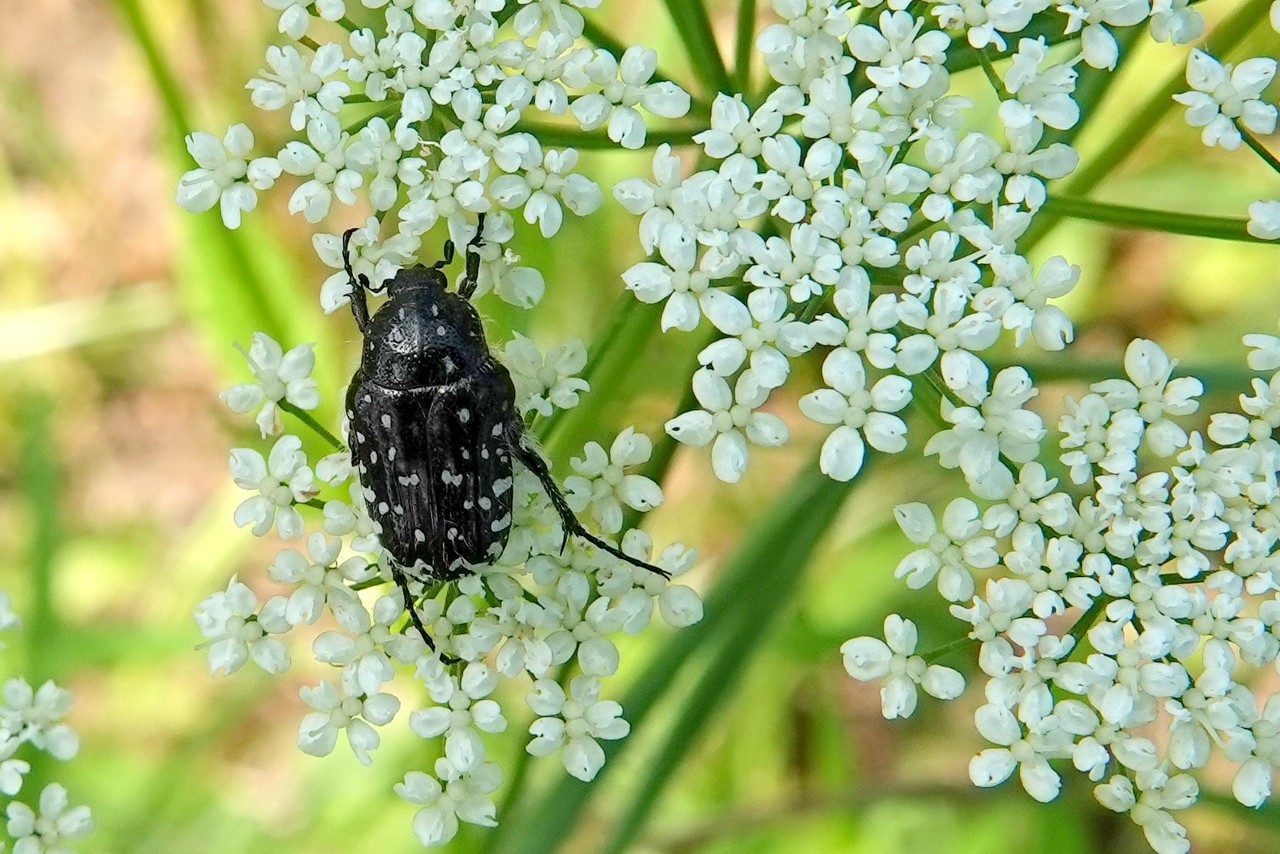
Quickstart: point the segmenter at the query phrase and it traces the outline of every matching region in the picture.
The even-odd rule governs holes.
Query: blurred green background
[[[349,315],[322,316],[316,297],[326,272],[313,257],[307,224],[286,215],[287,186],[265,196],[237,234],[224,231],[216,212],[194,217],[176,208],[173,187],[188,164],[182,134],[247,121],[265,152],[286,141],[284,116],[253,111],[244,88],[276,34],[274,13],[251,1],[0,3],[0,568],[26,628],[9,637],[0,675],[56,680],[76,694],[70,721],[84,740],[80,756],[67,766],[37,758],[25,797],[55,779],[93,809],[99,829],[80,850],[112,852],[412,852],[411,807],[390,792],[405,771],[433,761],[400,720],[386,729],[372,768],[362,768],[343,744],[323,761],[295,749],[300,687],[326,674],[308,661],[311,632],[295,632],[294,670],[278,680],[248,668],[231,678],[209,678],[191,615],[194,605],[236,573],[263,596],[273,592],[264,570],[279,546],[235,529],[230,514],[241,496],[225,471],[229,446],[264,447],[248,421],[228,415],[215,393],[246,375],[232,344],[263,328],[287,346],[316,340],[326,419],[353,365],[355,330]],[[774,452],[754,451],[750,474],[734,488],[713,480],[705,453],[676,453],[665,479],[667,502],[647,523],[659,544],[678,539],[701,550],[692,582],[705,593],[708,618],[696,628],[623,640],[623,670],[607,687],[637,727],[591,788],[565,779],[555,759],[532,762],[498,796],[503,826],[497,833],[465,828],[450,851],[826,852],[1141,851],[1140,833],[1093,803],[1089,785],[1071,772],[1058,802],[1037,806],[1014,783],[980,792],[967,782],[967,760],[981,745],[971,723],[978,697],[925,703],[912,721],[882,721],[877,689],[846,678],[837,649],[846,637],[877,632],[884,613],[897,610],[921,624],[923,650],[951,639],[957,628],[933,597],[906,593],[891,573],[907,547],[888,511],[902,499],[945,504],[957,486],[915,455],[876,461],[851,489],[811,474],[821,432],[796,417],[795,398],[819,379],[810,361],[769,405],[793,425],[793,444]],[[1068,305],[1079,326],[1072,358],[1032,357],[1048,418],[1060,393],[1117,370],[1123,346],[1134,334],[1155,338],[1219,389],[1210,402],[1221,409],[1244,387],[1242,331],[1274,331],[1280,275],[1271,248],[1069,223],[1048,232],[1035,256],[1063,253],[1086,270]],[[641,258],[633,220],[608,198],[601,212],[547,242],[522,229],[517,250],[546,274],[548,297],[531,315],[487,299],[482,308],[497,339],[518,328],[546,347],[571,336],[584,336],[598,362],[594,393],[546,439],[559,473],[588,438],[606,442],[628,423],[656,438],[679,404],[697,336],[659,335],[656,312],[624,296],[618,274]],[[1077,194],[1132,205],[1234,217],[1280,184],[1250,153],[1207,152],[1168,104],[1134,145]],[[1123,132],[1134,111],[1180,75],[1186,49],[1140,43],[1079,140],[1087,164]],[[1280,844],[1276,810],[1246,811],[1229,802],[1230,767],[1209,767],[1203,804],[1187,815],[1199,851],[1275,851]],[[660,2],[648,14],[613,1],[592,18],[624,40],[658,47],[663,68],[697,92],[694,74]],[[649,152],[587,154],[583,168],[606,188],[624,176],[648,173]],[[511,697],[509,731],[489,744],[511,778],[526,738]],[[1262,12],[1236,58],[1279,48]],[[975,121],[990,113],[986,84],[973,72],[956,76],[956,88],[980,98]],[[736,2],[711,3],[711,24],[731,42]],[[1213,21],[1240,7],[1211,0],[1201,7]],[[361,222],[364,214],[336,210],[333,230]],[[1263,673],[1258,694],[1275,689],[1275,673]],[[945,663],[972,672],[972,664],[955,655]]]

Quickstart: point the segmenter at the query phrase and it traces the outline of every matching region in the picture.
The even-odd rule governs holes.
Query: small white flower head
[[[418,841],[426,847],[439,847],[456,837],[460,821],[485,827],[496,826],[496,808],[491,796],[502,783],[501,768],[495,763],[484,763],[471,772],[458,770],[445,756],[436,762],[434,776],[418,771],[409,771],[402,782],[395,785],[395,792],[399,797],[422,807],[414,816],[413,829]]]
[[[239,528],[253,523],[252,534],[263,537],[274,527],[283,540],[299,538],[303,531],[302,517],[294,505],[307,502],[318,494],[312,470],[308,465],[300,438],[289,433],[277,439],[267,459],[252,449],[232,449],[230,460],[230,468],[236,484],[245,490],[256,490],[259,494],[246,499],[235,509],[234,518]]]
[[[199,648],[208,648],[210,674],[233,674],[251,657],[264,670],[270,673],[279,673],[288,669],[290,662],[284,643],[270,635],[286,633],[292,627],[285,617],[287,599],[281,596],[274,597],[257,613],[257,596],[233,575],[225,591],[213,593],[198,605],[195,611],[196,623],[206,640]]]
[[[3,688],[4,707],[0,707],[0,731],[29,743],[60,760],[69,760],[79,752],[79,740],[77,734],[60,720],[69,712],[72,700],[70,692],[59,687],[51,681],[47,681],[35,690],[22,677],[5,681]]]
[[[61,784],[51,783],[40,793],[38,814],[24,803],[13,801],[8,804],[6,832],[14,841],[14,851],[35,854],[39,852],[62,852],[70,850],[65,845],[85,839],[96,828],[88,806],[71,807],[66,789]]]
[[[187,149],[199,167],[184,174],[179,184],[177,201],[183,208],[196,213],[205,211],[220,203],[223,222],[229,228],[239,228],[242,212],[254,210],[257,203],[257,191],[269,189],[281,172],[281,165],[273,158],[258,158],[252,161],[246,159],[253,146],[253,133],[243,124],[231,125],[222,141],[205,132],[194,132],[186,138]]]
[[[340,70],[344,60],[342,46],[336,42],[322,44],[311,58],[310,65],[306,64],[301,53],[292,45],[268,47],[266,57],[270,71],[264,70],[247,84],[254,105],[265,110],[275,110],[291,106],[290,125],[296,131],[304,130],[308,119],[317,117],[323,112],[338,113],[343,106],[345,97],[350,94],[350,86],[343,80],[329,79]]]
[[[720,480],[731,483],[737,482],[745,471],[748,460],[748,442],[765,447],[775,447],[784,444],[789,434],[785,423],[774,414],[757,411],[767,398],[770,391],[759,383],[750,370],[742,372],[732,390],[725,380],[706,367],[695,372],[692,382],[695,396],[705,409],[691,411],[668,421],[665,426],[667,433],[680,442],[697,447],[712,444],[713,471]]]
[[[577,375],[585,368],[587,361],[587,349],[581,340],[574,340],[558,346],[543,354],[532,341],[516,332],[513,339],[504,346],[501,360],[511,373],[516,389],[516,405],[522,414],[534,413],[549,417],[555,409],[568,410],[578,405],[580,393],[589,391],[589,383]]]
[[[1277,123],[1277,107],[1262,100],[1262,94],[1276,74],[1277,60],[1267,57],[1249,59],[1236,66],[1224,64],[1200,49],[1192,49],[1187,62],[1187,80],[1193,90],[1174,95],[1174,99],[1187,107],[1186,120],[1191,127],[1203,127],[1202,140],[1206,146],[1236,150],[1243,142],[1237,123],[1255,134],[1268,135],[1274,131]]]
[[[233,412],[246,413],[263,404],[255,419],[263,438],[281,432],[278,404],[282,401],[304,410],[314,409],[319,403],[319,394],[315,380],[310,377],[315,361],[311,343],[299,345],[285,352],[277,342],[265,333],[255,332],[249,350],[237,346],[248,362],[256,382],[233,385],[219,395]]]
[[[277,582],[296,585],[289,597],[284,616],[291,626],[315,623],[326,609],[330,610],[343,628],[351,632],[367,631],[370,624],[367,610],[351,586],[372,579],[376,570],[362,557],[352,557],[338,564],[342,541],[314,531],[307,539],[307,557],[293,549],[282,550],[268,569],[268,577]]]
[[[887,719],[910,717],[917,705],[917,685],[932,696],[945,700],[955,699],[963,692],[965,685],[963,676],[957,670],[939,665],[929,665],[923,657],[915,654],[918,636],[915,624],[896,615],[890,615],[884,622],[884,641],[871,637],[859,637],[847,641],[841,646],[846,672],[859,681],[884,680],[881,689],[882,711]]]
[[[332,752],[340,731],[345,732],[349,744],[359,761],[366,766],[372,763],[370,752],[380,745],[380,737],[374,726],[381,726],[391,721],[399,710],[400,700],[388,693],[363,694],[348,671],[344,672],[340,689],[327,680],[314,687],[303,686],[299,692],[304,702],[314,710],[303,718],[299,726],[298,745],[303,752],[316,756],[324,756]]]
[[[624,473],[626,468],[637,466],[648,461],[652,452],[652,441],[629,426],[619,434],[612,444],[608,453],[596,442],[588,442],[582,458],[573,458],[570,463],[576,474],[565,478],[564,487],[571,507],[578,513],[588,509],[606,534],[617,534],[623,529],[623,505],[641,512],[648,512],[663,501],[662,489],[653,481],[641,475]]]
[[[1251,203],[1248,209],[1249,217],[1246,231],[1252,236],[1260,239],[1269,240],[1280,239],[1280,201],[1272,200],[1261,200]]]
[[[591,782],[605,762],[605,754],[596,739],[612,740],[624,738],[631,728],[621,716],[622,708],[616,701],[599,700],[600,680],[587,676],[577,676],[571,682],[568,694],[553,680],[541,679],[534,682],[534,692],[528,696],[529,705],[540,717],[529,727],[534,739],[526,746],[529,753],[540,756],[560,752],[563,765],[570,774],[583,781]]]
[[[590,81],[601,87],[601,91],[581,96],[572,102],[570,109],[584,131],[606,126],[609,138],[625,148],[637,149],[643,146],[646,134],[645,123],[636,108],[641,107],[653,114],[668,118],[679,118],[687,113],[691,103],[690,96],[674,83],[663,81],[655,83],[650,82],[656,70],[657,56],[656,51],[632,45],[624,53],[620,61],[603,49],[597,51],[583,69]]]
[[[899,375],[885,375],[868,390],[865,370],[858,352],[842,347],[832,351],[823,363],[823,378],[830,387],[812,392],[800,399],[800,409],[809,418],[820,423],[837,425],[824,442],[820,457],[820,470],[837,481],[850,481],[861,469],[867,444],[886,453],[899,453],[906,448],[906,423],[895,414],[911,401],[911,381]]]

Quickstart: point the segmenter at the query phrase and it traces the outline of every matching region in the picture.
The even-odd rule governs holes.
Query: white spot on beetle
[[[405,511],[403,505],[395,505],[392,509],[395,514],[400,515],[404,515]]]
[[[463,460],[471,460],[471,455],[469,451],[465,449],[461,449],[461,456]]]
[[[416,473],[411,474],[409,478],[409,485],[416,486],[420,484],[420,476]]]
[[[442,482],[447,485],[454,486],[460,485],[463,481],[462,475],[453,473],[446,470],[441,473]]]
[[[411,485],[411,478],[404,476],[400,476],[396,479],[400,485],[407,487]]]
[[[457,538],[458,534],[458,529],[455,527],[450,527],[447,532],[448,539],[453,540]]]
[[[463,508],[466,510],[471,510],[474,506],[474,502],[468,499],[463,502]]]
[[[385,514],[390,510],[388,502],[380,502],[378,505],[378,512],[381,514]]]
[[[487,497],[482,497],[478,499],[478,503],[479,507],[483,510],[489,510],[492,505],[492,501]]]
[[[443,325],[439,325],[436,330],[437,336],[443,337],[446,333],[446,327]]]
[[[458,411],[458,416],[460,421],[465,424],[469,422],[471,417],[470,410],[463,408]]]
[[[384,413],[380,419],[382,426],[389,429],[391,426],[391,418],[389,414]]]
[[[495,425],[491,433],[492,436],[497,437],[501,435],[503,427],[499,424]]]
[[[495,480],[493,484],[493,492],[495,496],[501,496],[512,488],[513,481],[511,477],[506,477]]]
[[[364,442],[366,439],[365,435],[361,432],[357,430],[356,437],[358,442]]]
[[[370,462],[376,464],[378,461],[378,455],[376,451],[370,451]]]
[[[426,537],[424,533],[419,529],[415,529],[414,534],[415,542],[422,543],[426,541]]]
[[[367,404],[372,402],[372,398],[370,394],[365,394],[363,398],[363,402]]]
[[[491,524],[491,530],[496,533],[506,529],[510,526],[511,520],[511,515],[508,513],[502,517],[493,521]]]
[[[389,461],[395,461],[397,454],[397,449],[393,446],[388,448],[388,452],[387,456]]]

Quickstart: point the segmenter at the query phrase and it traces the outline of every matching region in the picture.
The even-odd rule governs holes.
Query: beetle
[[[370,315],[366,293],[377,293],[365,275],[355,275],[350,256],[351,228],[343,235],[342,256],[351,287],[351,308],[363,340],[360,364],[350,383],[346,399],[349,450],[367,506],[413,624],[430,648],[436,648],[420,619],[408,581],[452,581],[473,572],[472,565],[496,560],[505,547],[511,531],[514,461],[519,461],[538,479],[563,523],[563,550],[571,534],[628,563],[669,579],[669,572],[631,556],[590,533],[577,518],[533,443],[515,404],[515,389],[507,369],[491,355],[478,312],[470,301],[477,285],[484,218],[480,214],[475,236],[465,247],[465,272],[456,292],[450,292],[443,268],[454,261],[454,242],[446,241],[442,258],[431,265],[400,268],[386,286],[387,300]]]

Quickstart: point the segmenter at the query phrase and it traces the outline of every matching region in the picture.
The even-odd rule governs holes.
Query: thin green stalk
[[[667,10],[684,45],[694,74],[699,78],[704,94],[709,96],[719,92],[733,92],[733,85],[723,61],[703,0],[664,0]]]
[[[285,400],[280,400],[277,405],[280,409],[296,418],[311,429],[336,450],[345,449],[345,444],[320,424],[310,413],[297,407]]]
[[[736,22],[736,31],[733,73],[735,92],[746,93],[750,90],[752,61],[754,50],[756,15],[756,0],[739,0]]]
[[[1007,99],[1009,95],[986,50],[982,49],[977,52],[979,62],[982,69],[997,97],[1001,99]]]
[[[1249,131],[1241,125],[1238,119],[1233,122],[1241,135],[1246,145],[1256,153],[1273,171],[1280,173],[1280,161]]]
[[[571,125],[560,125],[530,121],[520,123],[520,129],[533,135],[545,146],[570,147],[580,150],[617,150],[618,144],[610,139],[604,130],[583,131]],[[693,136],[703,131],[706,127],[700,126],[679,126],[651,129],[646,132],[645,140],[639,149],[652,149],[664,144],[681,146],[693,144]]]
[[[1133,207],[1093,201],[1067,196],[1057,195],[1047,200],[1041,211],[1057,217],[1081,219],[1125,227],[1225,240],[1266,243],[1270,242],[1250,235],[1247,231],[1247,220],[1242,218],[1218,217]]]

